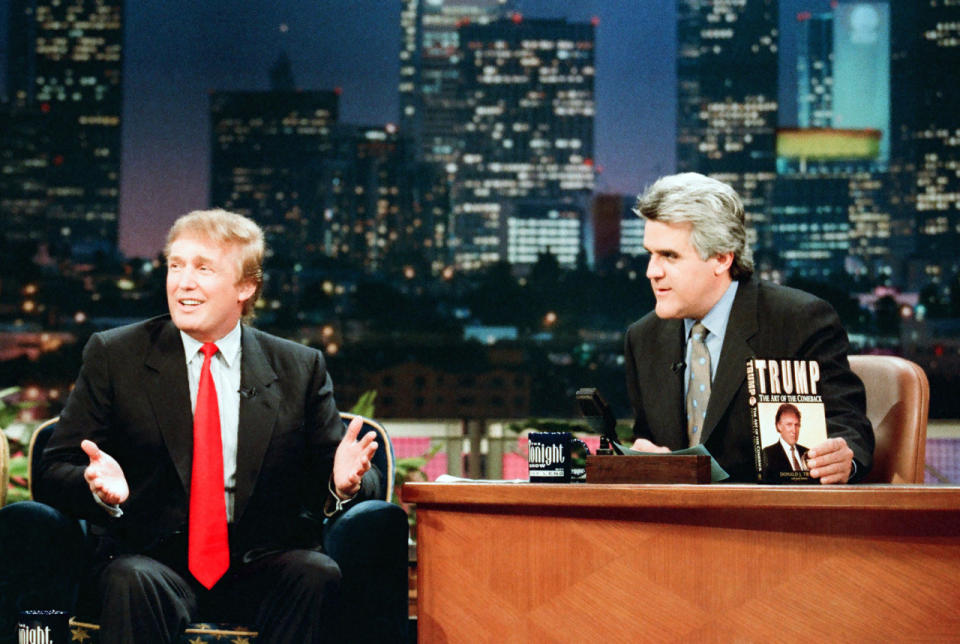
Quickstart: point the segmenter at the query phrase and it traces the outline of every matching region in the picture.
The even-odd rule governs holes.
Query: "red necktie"
[[[209,589],[219,580],[229,567],[229,552],[224,489],[223,458],[217,395],[210,368],[211,359],[218,349],[214,343],[206,343],[200,348],[205,355],[201,370],[194,416],[194,440],[190,498],[188,544],[188,566],[190,571],[203,586]]]

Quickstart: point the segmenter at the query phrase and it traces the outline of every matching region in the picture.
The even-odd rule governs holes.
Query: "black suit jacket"
[[[192,455],[193,423],[184,350],[180,334],[168,315],[93,335],[85,347],[81,372],[43,455],[36,490],[38,499],[94,523],[119,552],[147,552],[187,529]],[[318,545],[334,455],[344,429],[334,402],[332,383],[319,351],[242,326],[241,389],[250,393],[240,399],[234,520],[229,538],[232,558],[250,556],[259,551]],[[96,503],[82,474],[89,461],[78,445],[84,439],[91,439],[121,464],[131,491],[120,518],[113,519]],[[368,498],[376,489],[379,473],[372,468],[364,478],[359,498]]]
[[[769,482],[780,482],[779,472],[793,472],[793,467],[789,460],[787,452],[783,448],[778,439],[778,441],[762,449],[763,466],[762,468],[764,481]],[[808,450],[808,448],[799,444],[795,445],[798,459],[802,460]]]
[[[865,414],[865,395],[862,381],[850,370],[847,358],[849,347],[847,336],[834,310],[827,302],[805,292],[750,278],[740,282],[732,308],[713,383],[701,439],[705,446],[734,481],[756,481],[760,478],[754,461],[745,367],[748,357],[818,359],[821,369],[821,390],[825,406],[828,436],[844,437],[854,452],[857,481],[867,473],[872,463],[874,440],[872,428]],[[635,413],[634,435],[675,450],[687,446],[683,385],[685,370],[675,368],[685,360],[684,320],[658,318],[652,311],[628,328],[625,341],[625,361],[628,393]]]

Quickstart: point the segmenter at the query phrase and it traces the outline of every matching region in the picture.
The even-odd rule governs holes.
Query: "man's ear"
[[[244,303],[252,297],[256,290],[256,284],[251,280],[243,280],[238,287],[238,302]]]
[[[731,250],[730,252],[718,253],[715,257],[717,264],[715,267],[715,275],[718,276],[725,272],[729,272],[734,259],[734,254]]]

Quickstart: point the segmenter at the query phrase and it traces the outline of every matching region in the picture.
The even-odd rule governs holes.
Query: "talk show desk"
[[[419,642],[603,642],[684,641],[709,642],[827,641],[956,641],[960,636],[960,487],[901,485],[819,487],[815,486],[472,483],[407,483],[401,497],[417,508]]]

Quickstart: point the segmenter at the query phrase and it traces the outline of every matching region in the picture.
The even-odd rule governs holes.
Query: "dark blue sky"
[[[353,123],[381,124],[398,120],[397,92],[400,0],[128,0],[126,14],[124,136],[120,234],[121,249],[128,255],[153,255],[161,248],[164,231],[180,213],[207,206],[209,167],[208,94],[211,90],[268,89],[268,67],[284,49],[291,59],[297,84],[301,89],[341,89],[341,121]],[[603,169],[597,190],[633,194],[659,175],[673,171],[676,94],[675,62],[676,0],[520,0],[520,10],[527,17],[563,17],[576,22],[597,17],[595,162]],[[828,0],[781,0],[782,51],[792,52],[793,17],[799,9],[826,9]],[[10,0],[0,0],[0,33],[3,70],[6,66],[6,24]],[[790,122],[792,105],[784,107],[781,122]],[[793,67],[781,63],[782,74],[789,78]]]

